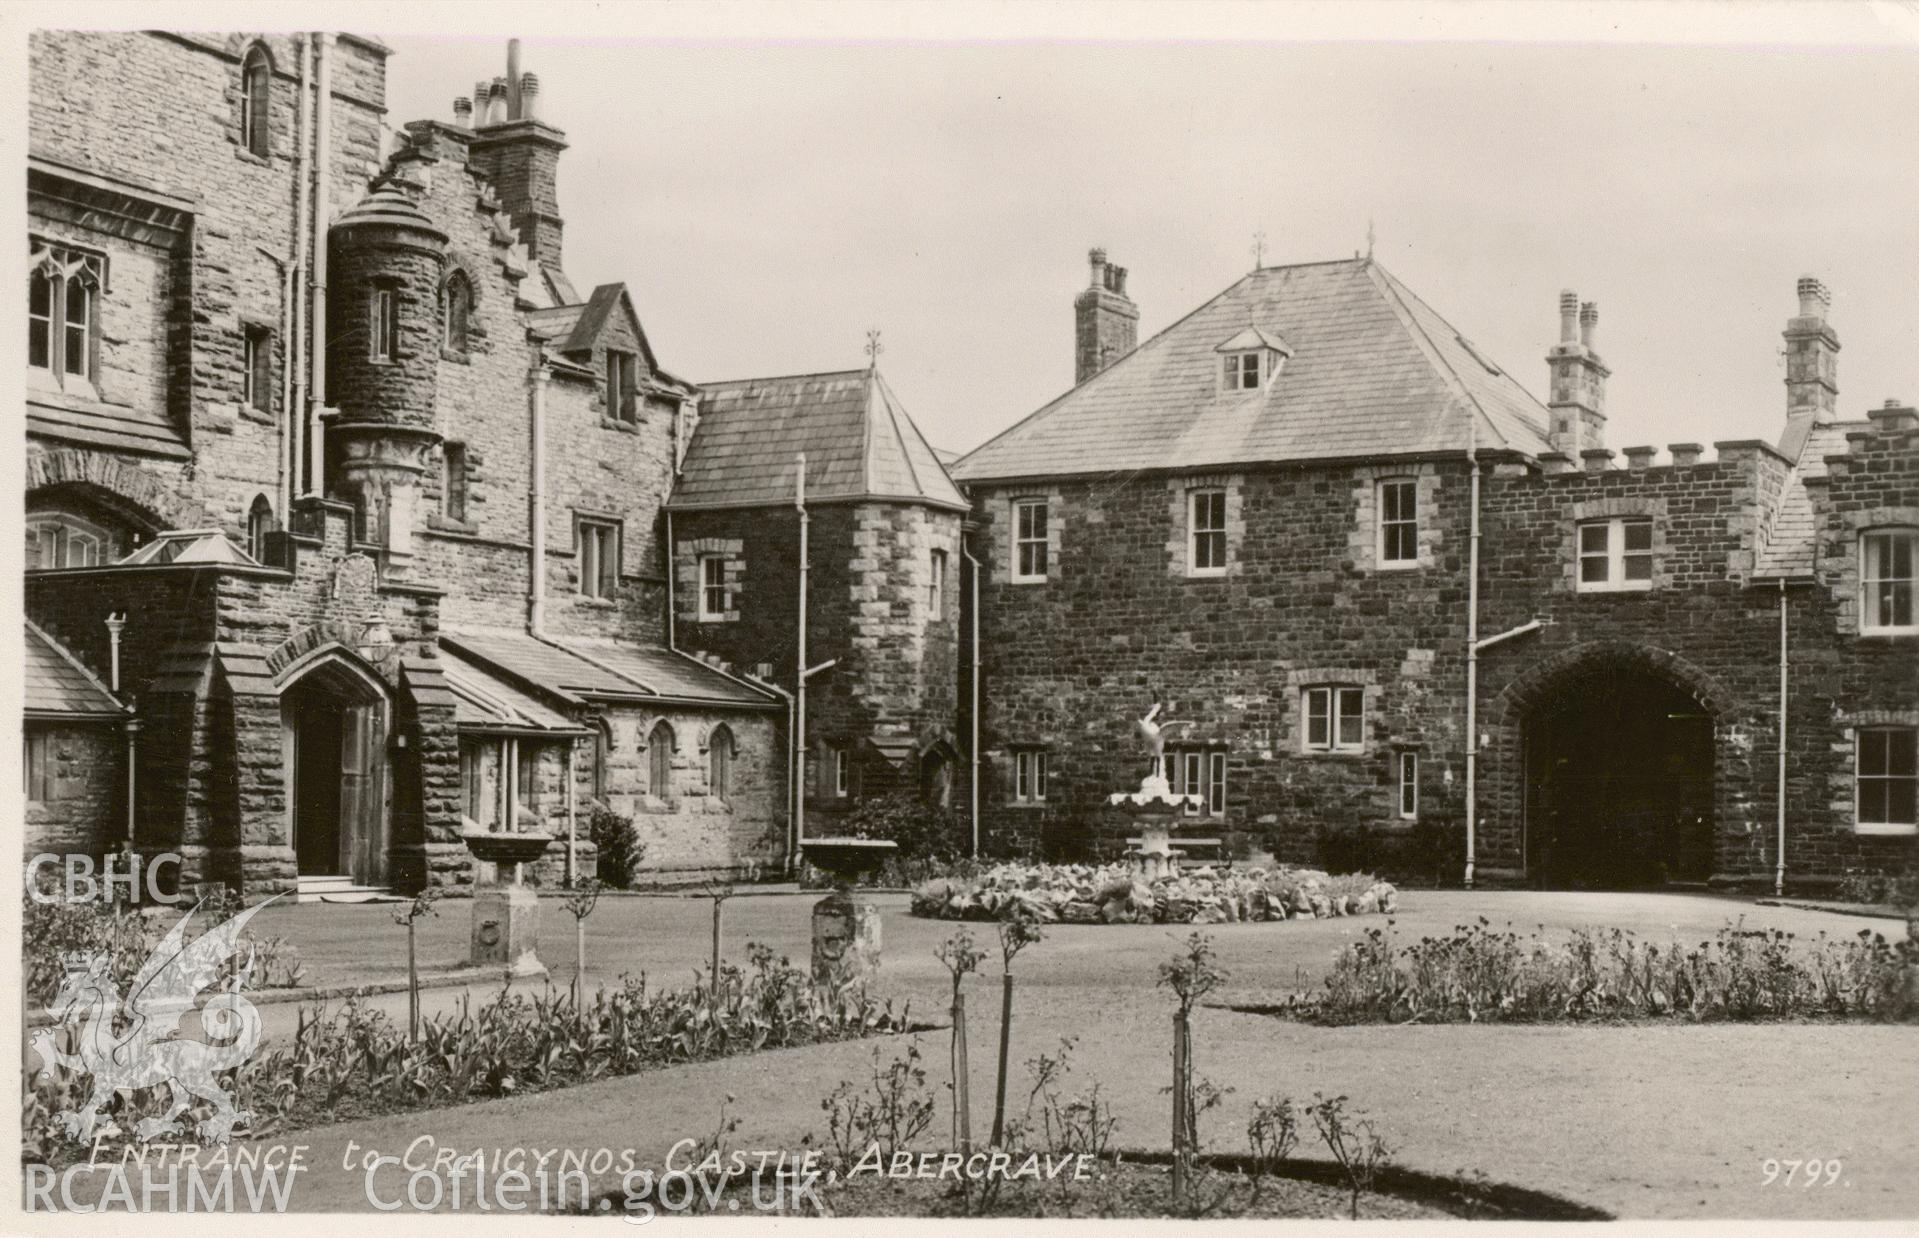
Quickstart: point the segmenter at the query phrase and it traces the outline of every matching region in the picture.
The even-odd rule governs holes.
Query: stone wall
[[[29,721],[24,725],[29,738],[44,736],[45,748],[49,781],[47,798],[27,801],[24,812],[24,844],[27,857],[43,852],[103,856],[125,838],[125,737],[119,727],[111,724],[66,724]]]

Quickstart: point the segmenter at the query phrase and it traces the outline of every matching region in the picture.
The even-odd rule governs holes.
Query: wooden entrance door
[[[382,885],[385,881],[387,844],[384,766],[384,722],[379,702],[349,705],[341,711],[339,760],[340,860],[342,869],[360,885]]]

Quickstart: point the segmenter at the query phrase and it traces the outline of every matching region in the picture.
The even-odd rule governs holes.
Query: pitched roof
[[[962,481],[1018,477],[1461,451],[1470,444],[1534,454],[1548,450],[1545,408],[1412,292],[1371,259],[1261,268],[956,463],[952,474]],[[1252,392],[1221,391],[1217,350],[1251,330],[1292,350],[1277,376]]]
[[[26,405],[28,434],[84,445],[175,459],[190,459],[192,452],[164,410],[139,404],[115,405],[69,396],[28,390]]]
[[[704,384],[698,425],[669,505],[675,508],[719,508],[792,503],[795,496],[798,453],[805,453],[807,502],[865,498],[901,500],[965,509],[968,505],[934,452],[877,370],[870,369]]]
[[[25,654],[22,683],[24,713],[29,717],[81,720],[123,718],[126,711],[100,680],[54,639],[28,619],[25,623]]]
[[[586,733],[585,729],[520,687],[449,646],[441,646],[440,654],[445,683],[454,696],[456,722],[464,729],[490,731]]]
[[[117,566],[156,565],[178,563],[214,563],[254,567],[262,566],[245,551],[229,539],[219,529],[170,530],[157,535],[146,544],[119,560]]]
[[[1807,478],[1822,478],[1828,475],[1826,456],[1847,454],[1848,446],[1845,433],[1863,423],[1831,423],[1822,425],[1788,426],[1787,435],[1798,459],[1790,473],[1772,514],[1765,547],[1753,572],[1756,579],[1774,579],[1810,576],[1814,571],[1817,537],[1815,515],[1805,483]]]
[[[590,698],[637,698],[660,697],[723,705],[771,706],[773,697],[686,654],[660,647],[572,636],[534,637],[523,632],[462,629],[442,632],[442,647],[491,674],[510,676],[573,703]]]

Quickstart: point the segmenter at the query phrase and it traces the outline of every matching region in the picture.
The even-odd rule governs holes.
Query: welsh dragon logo
[[[133,1134],[142,1142],[183,1130],[178,1118],[197,1097],[212,1103],[214,1111],[196,1124],[199,1136],[213,1143],[227,1143],[236,1125],[251,1121],[252,1113],[235,1110],[231,1097],[216,1081],[217,1074],[245,1062],[258,1047],[262,1027],[257,1009],[241,994],[253,970],[252,951],[198,1011],[207,1041],[176,1038],[200,993],[215,984],[226,961],[239,954],[244,926],[267,902],[261,902],[188,941],[185,934],[197,906],[181,917],[141,967],[123,1000],[112,974],[111,957],[106,951],[68,955],[64,985],[48,1009],[78,1052],[64,1052],[54,1029],[41,1029],[31,1040],[47,1069],[56,1065],[92,1075],[92,1088],[86,1104],[59,1114],[69,1136],[89,1142],[104,1120],[104,1109],[116,1093],[168,1086],[171,1104],[163,1115],[140,1120]]]

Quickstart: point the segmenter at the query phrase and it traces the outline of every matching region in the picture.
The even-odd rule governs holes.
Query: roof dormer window
[[[1293,351],[1284,341],[1256,327],[1249,326],[1214,350],[1221,356],[1221,392],[1238,393],[1258,389],[1277,375],[1285,359]]]

